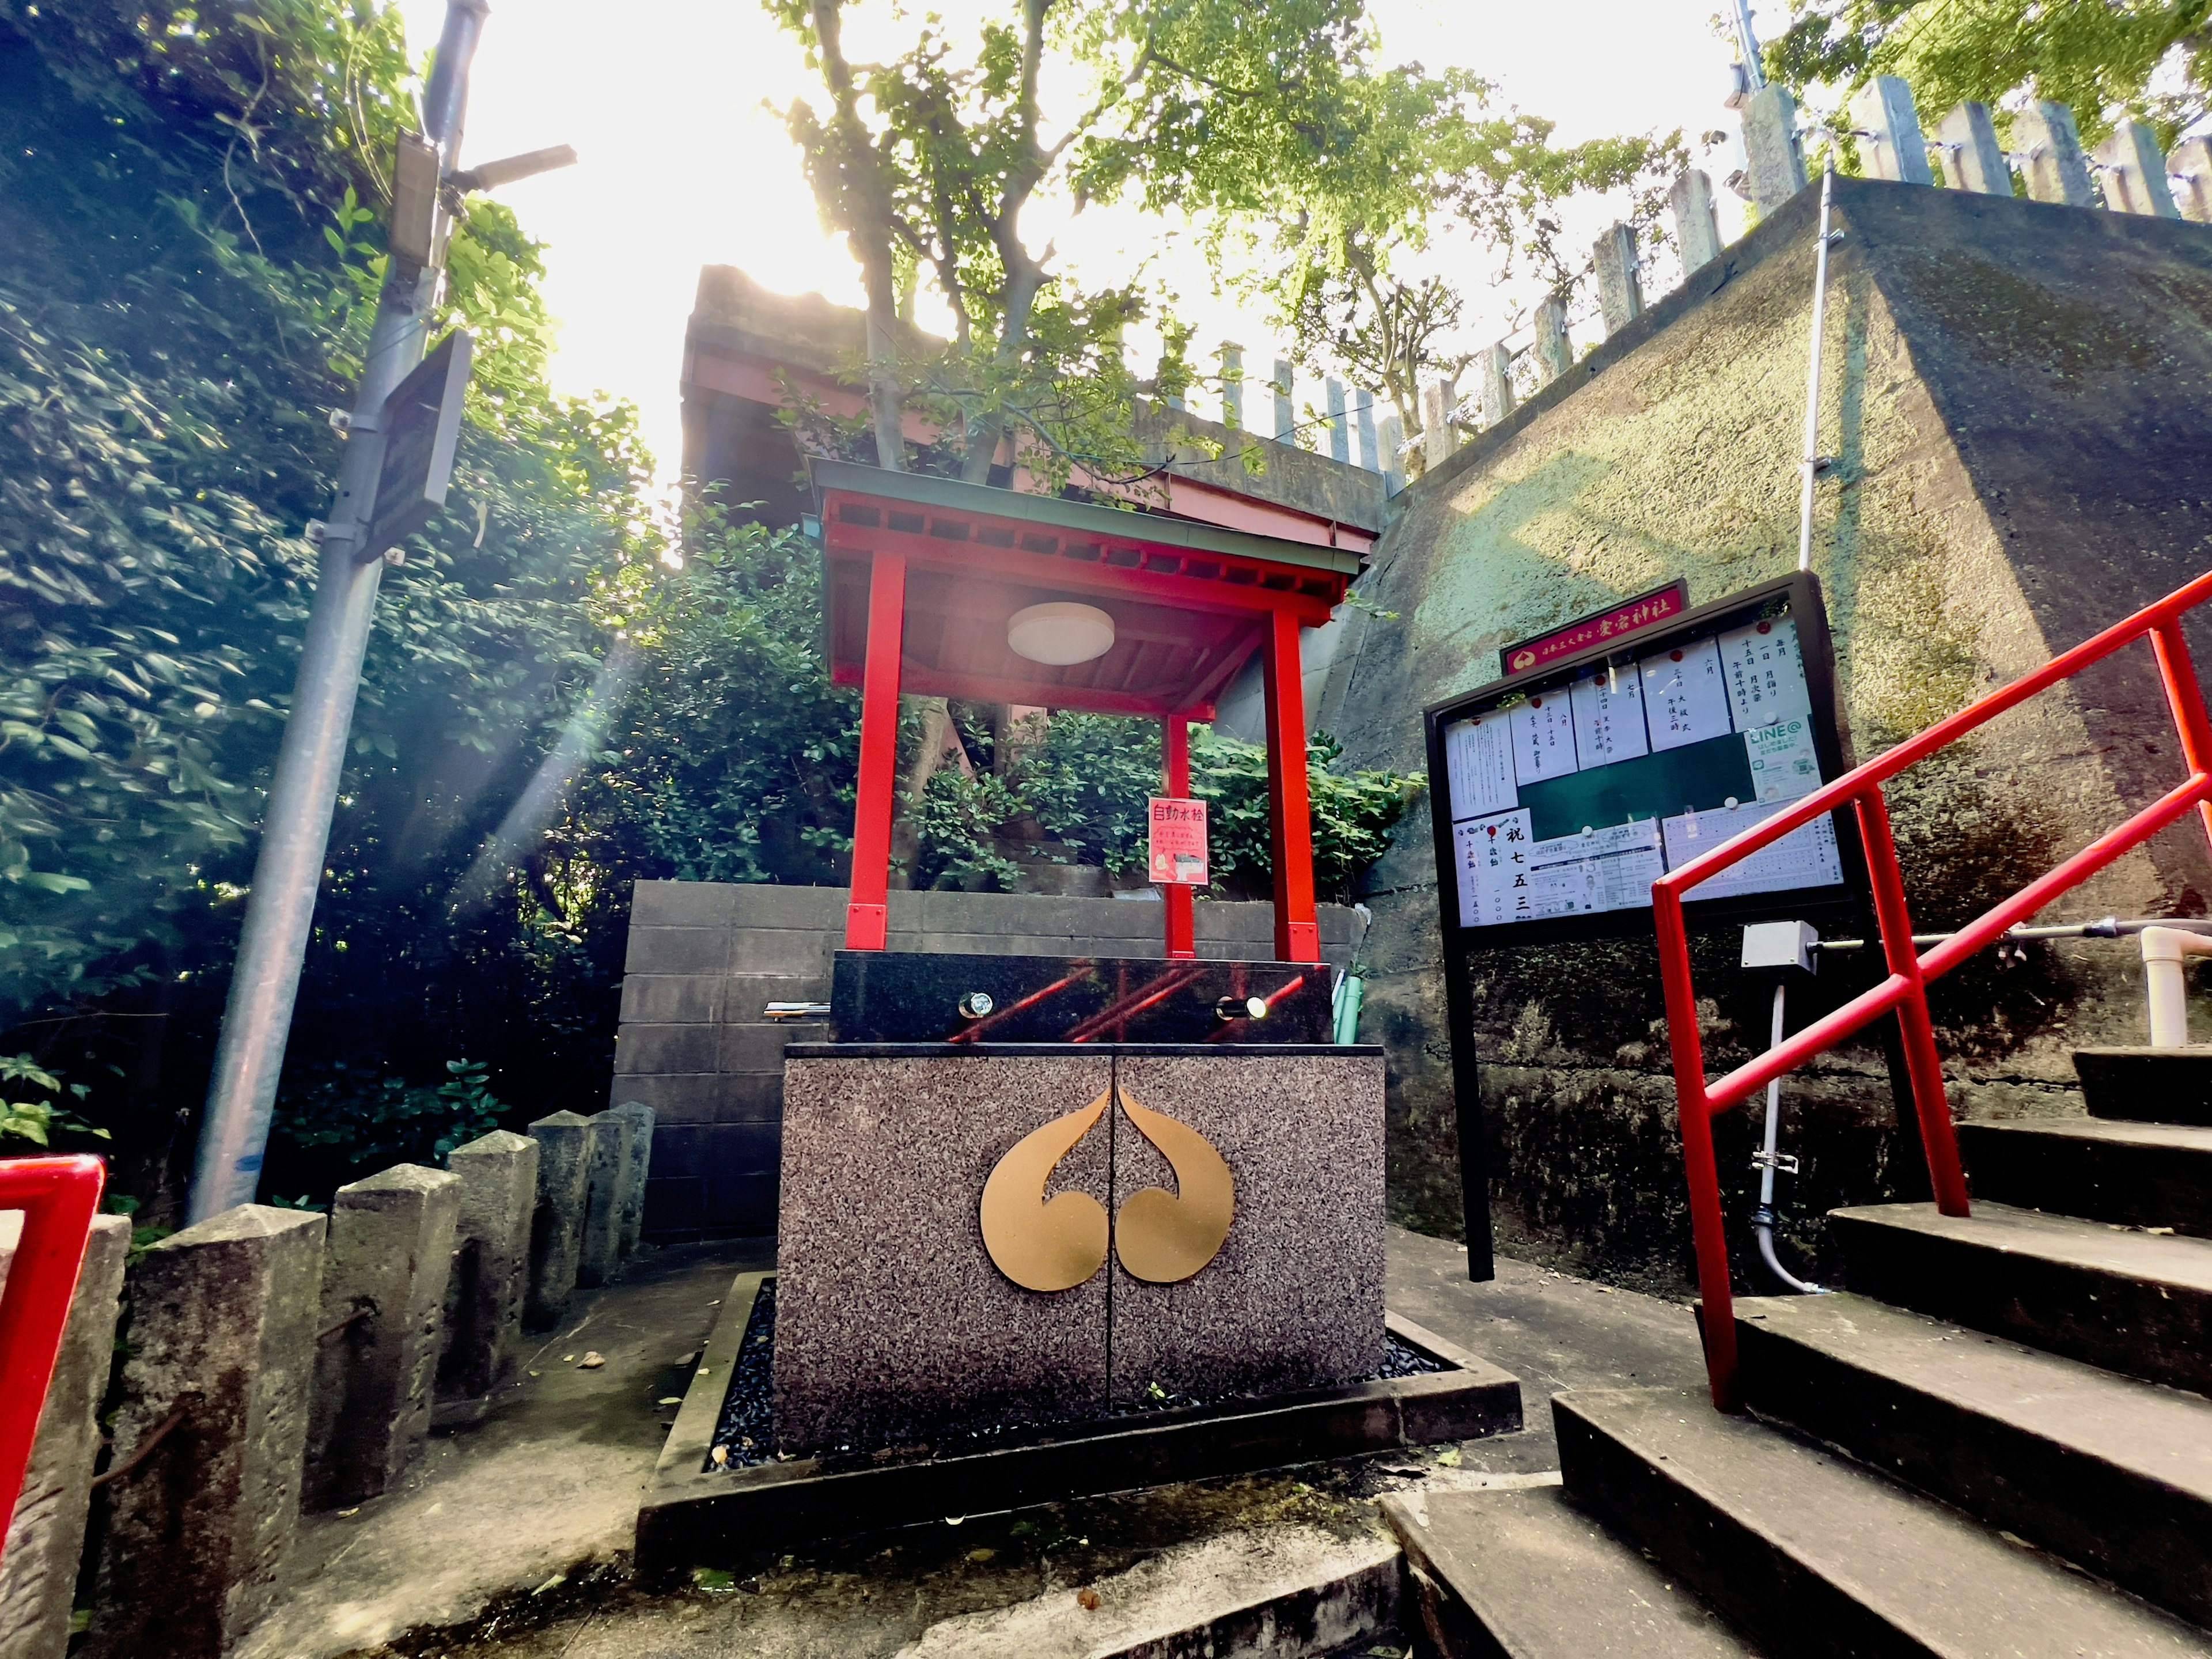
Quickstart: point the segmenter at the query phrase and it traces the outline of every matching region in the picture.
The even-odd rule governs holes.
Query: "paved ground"
[[[330,1659],[351,1652],[438,1659],[885,1659],[905,1651],[954,1651],[969,1633],[1091,1626],[1076,1593],[1095,1589],[1105,1613],[1137,1605],[1187,1561],[1195,1576],[1215,1581],[1223,1559],[1243,1562],[1257,1583],[1285,1564],[1366,1560],[1380,1533],[1375,1500],[1408,1486],[1518,1485],[1557,1478],[1547,1396],[1567,1387],[1694,1384],[1702,1376],[1693,1323],[1687,1309],[1509,1261],[1492,1284],[1469,1285],[1459,1247],[1394,1229],[1389,1259],[1389,1305],[1521,1377],[1530,1429],[1516,1436],[1243,1480],[1202,1482],[890,1534],[794,1554],[746,1559],[680,1590],[646,1595],[629,1584],[622,1565],[638,1493],[659,1449],[682,1371],[733,1274],[761,1264],[716,1246],[667,1250],[596,1296],[532,1363],[538,1370],[476,1431],[439,1438],[402,1492],[310,1524],[295,1564],[295,1592],[242,1649],[239,1659]],[[605,1370],[581,1373],[561,1360],[593,1346],[608,1357]]]

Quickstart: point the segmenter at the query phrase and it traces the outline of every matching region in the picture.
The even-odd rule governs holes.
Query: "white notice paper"
[[[1742,736],[1753,778],[1754,799],[1765,802],[1793,800],[1812,792],[1821,782],[1809,718],[1799,715],[1744,731]]]
[[[1529,878],[1530,814],[1522,809],[1486,820],[1455,824],[1453,833],[1462,926],[1476,927],[1534,918]]]
[[[1844,878],[1832,819],[1825,815],[1780,841],[1688,891],[1685,902],[1839,884]],[[1686,814],[1662,821],[1668,868],[1676,869],[1784,809],[1788,803],[1746,803],[1739,806]]]
[[[1734,731],[1717,641],[1707,638],[1641,660],[1638,664],[1651,750],[1663,752]]]
[[[1503,713],[1458,721],[1445,728],[1444,741],[1450,798],[1450,816],[1455,821],[1511,810],[1518,805],[1510,720]]]
[[[1766,620],[1720,636],[1719,644],[1735,729],[1746,731],[1785,719],[1810,718],[1810,700],[1794,621],[1784,617]]]
[[[1648,820],[1592,830],[1534,844],[1530,859],[1532,906],[1539,915],[1568,915],[1649,906],[1651,884],[1664,871],[1658,823]]]
[[[1534,695],[1510,710],[1516,773],[1520,785],[1571,774],[1578,769],[1570,697],[1562,692]]]
[[[1649,752],[1639,677],[1633,665],[1599,670],[1594,678],[1577,680],[1571,690],[1577,757],[1583,769],[1637,758]]]

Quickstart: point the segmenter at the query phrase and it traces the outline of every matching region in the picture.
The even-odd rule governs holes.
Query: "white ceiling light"
[[[1007,623],[1007,644],[1015,653],[1029,660],[1046,665],[1066,666],[1090,661],[1105,654],[1115,643],[1115,629],[1111,615],[1095,606],[1066,600],[1033,605],[1015,613]]]

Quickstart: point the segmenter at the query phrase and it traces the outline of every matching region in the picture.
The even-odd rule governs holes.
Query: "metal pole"
[[[422,356],[440,273],[434,263],[417,271],[393,261],[380,294],[319,561],[317,586],[293,698],[270,784],[263,830],[202,1126],[188,1213],[194,1223],[254,1200],[328,841],[383,563],[356,552],[366,534],[384,451],[380,424],[386,398]],[[424,101],[425,137],[438,147],[441,173],[453,170],[461,140],[469,70],[489,7],[486,0],[450,0]]]
[[[1751,89],[1756,91],[1767,84],[1761,63],[1761,50],[1753,29],[1749,0],[1735,0],[1734,9],[1734,25],[1740,51],[1747,72]]]
[[[1800,538],[1797,568],[1801,572],[1810,571],[1816,477],[1820,465],[1818,440],[1829,257],[1831,208],[1834,168],[1832,158],[1824,167],[1822,184],[1805,422],[1801,493]]]

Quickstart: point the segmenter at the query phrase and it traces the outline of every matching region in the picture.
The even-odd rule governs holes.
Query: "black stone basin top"
[[[830,1013],[839,1043],[924,1043],[957,1048],[1010,1043],[1145,1044],[1329,1044],[1337,970],[1328,964],[842,951],[834,958]]]

